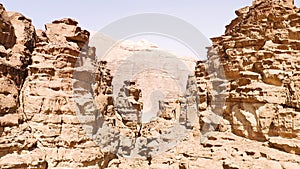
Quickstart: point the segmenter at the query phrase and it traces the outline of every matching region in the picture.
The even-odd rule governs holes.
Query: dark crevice
[[[150,155],[148,158],[147,156],[148,165],[150,166],[152,163],[152,157]]]
[[[100,165],[101,169],[107,168],[110,161],[114,159],[118,159],[118,158],[115,154],[109,153],[104,153],[104,157],[102,163]]]

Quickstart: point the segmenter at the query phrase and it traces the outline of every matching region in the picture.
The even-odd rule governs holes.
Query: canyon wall
[[[157,101],[157,117],[146,123],[142,123],[143,104],[144,94],[138,80],[121,81],[120,89],[115,89],[113,83],[115,72],[118,66],[113,60],[97,60],[95,48],[88,45],[90,36],[89,32],[80,28],[75,20],[71,19],[56,20],[46,25],[46,30],[36,30],[32,24],[31,20],[16,12],[8,12],[0,4],[0,151],[0,168],[154,168],[177,168],[181,169],[202,168],[222,168],[227,169],[250,168],[266,168],[291,169],[300,168],[300,143],[299,139],[300,123],[300,66],[300,13],[300,9],[295,7],[292,0],[281,0],[265,1],[255,0],[252,5],[236,11],[237,17],[226,28],[225,34],[220,37],[212,38],[213,46],[208,48],[208,60],[197,62],[192,75],[187,76],[185,90],[177,97]],[[145,50],[152,50],[157,46],[145,45]],[[142,79],[146,73],[136,79]]]
[[[212,38],[214,48],[218,55],[225,74],[227,87],[226,91],[225,106],[223,113],[223,117],[230,122],[232,132],[240,136],[251,139],[261,141],[269,141],[270,146],[279,149],[298,154],[300,154],[295,145],[299,144],[299,119],[300,115],[299,108],[299,57],[299,22],[300,17],[299,13],[299,9],[289,5],[285,6],[280,3],[270,3],[266,1],[236,11],[238,18],[232,21],[227,27],[225,35],[217,38]]]

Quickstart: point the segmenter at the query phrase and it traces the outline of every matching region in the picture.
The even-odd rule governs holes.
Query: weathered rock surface
[[[16,37],[14,31],[14,27],[12,25],[2,4],[1,3],[0,9],[1,21],[1,35],[0,44],[6,48],[10,48],[14,46],[16,41]]]
[[[156,108],[151,110],[158,116],[143,124],[143,108],[149,104],[145,101],[147,86],[167,79],[164,73],[155,71],[139,74],[134,80],[120,81],[120,88],[114,86],[113,78],[119,79],[118,68],[138,52],[157,52],[157,46],[150,44],[122,44],[110,52],[110,57],[103,60],[97,60],[95,48],[88,46],[89,32],[81,29],[73,19],[60,19],[46,25],[46,30],[36,30],[29,19],[21,14],[7,11],[0,4],[0,168],[156,168],[174,168],[179,169],[206,168],[234,169],[243,168],[267,168],[290,169],[300,168],[300,141],[299,137],[300,125],[300,93],[299,66],[300,48],[299,9],[293,5],[293,0],[255,0],[252,6],[235,11],[238,17],[227,26],[225,35],[212,39],[213,45],[208,51],[209,60],[194,63],[190,60],[181,61],[190,65],[196,64],[194,75],[185,76],[184,89],[176,97],[171,94],[163,100],[158,99]],[[171,92],[178,89],[170,87],[171,81],[159,87]],[[148,81],[150,76],[161,75],[160,78]],[[143,157],[136,159],[122,158],[122,156]],[[158,151],[162,154],[151,154]]]
[[[76,105],[73,100],[72,78],[76,61],[79,56],[91,57],[89,52],[90,48],[84,45],[88,40],[88,32],[80,29],[72,19],[65,19],[48,24],[46,32],[40,31],[36,32],[29,19],[19,13],[7,12],[3,10],[1,17],[2,21],[6,27],[8,37],[2,42],[8,46],[2,46],[1,69],[1,104],[0,109],[1,115],[0,168],[57,168],[64,167],[75,168],[79,167],[98,168],[105,164],[102,152],[85,133],[80,124],[75,111]]]
[[[197,81],[199,95],[199,117],[201,134],[207,133],[206,138],[199,143],[191,142],[183,144],[193,148],[198,147],[203,150],[191,150],[178,146],[180,150],[189,150],[188,155],[182,155],[189,158],[178,161],[173,149],[165,161],[161,162],[161,156],[157,157],[160,162],[154,157],[149,163],[128,161],[112,163],[111,167],[129,168],[133,166],[139,166],[153,168],[206,168],[251,168],[300,168],[299,162],[295,159],[299,158],[298,116],[299,112],[298,83],[298,60],[299,50],[296,46],[298,40],[296,19],[300,16],[296,13],[300,10],[294,7],[292,1],[262,1],[254,2],[253,6],[236,11],[238,17],[228,26],[224,36],[212,39],[214,47],[208,50],[209,60],[205,62],[198,62],[195,73]],[[201,148],[216,147],[221,151],[214,155],[215,149],[207,153],[209,157],[203,157],[206,151]],[[230,154],[231,148],[244,154],[245,159],[239,159],[239,155]],[[252,140],[256,140],[260,142],[247,140],[248,144],[240,138],[227,133],[229,132]],[[218,137],[229,142],[216,144]],[[237,147],[226,148],[221,150],[223,146],[230,146],[230,141]],[[227,131],[224,133],[217,133],[206,132],[214,130]],[[194,134],[190,140],[197,140]]]
[[[299,168],[299,156],[297,155],[287,153],[274,149],[270,148],[263,143],[254,141],[239,137],[228,132],[227,133],[221,132],[212,132],[207,135],[207,140],[202,140],[198,137],[191,136],[171,150],[170,151],[155,157],[150,158],[147,160],[125,159],[115,159],[111,161],[108,166],[115,169],[118,168],[126,169],[133,168],[140,168],[161,169],[165,168],[169,169],[180,168],[202,168],[206,169],[213,168],[219,169],[226,168],[276,168],[281,169],[285,168],[290,169],[295,168]]]
[[[299,82],[298,73],[299,51],[298,44],[300,38],[297,34],[299,25],[297,21],[300,17],[298,13],[299,9],[294,6],[292,1],[255,1],[253,6],[244,8],[237,11],[238,18],[232,21],[227,27],[225,35],[217,38],[212,38],[213,45],[219,57],[221,66],[224,66],[224,72],[226,81],[223,85],[227,86],[225,93],[223,113],[223,117],[230,122],[230,127],[232,132],[240,136],[255,140],[264,141],[270,140],[270,144],[275,148],[299,154],[296,147],[300,145],[295,140],[299,140]],[[280,140],[284,140],[285,144],[284,146]],[[295,149],[293,152],[288,149]]]

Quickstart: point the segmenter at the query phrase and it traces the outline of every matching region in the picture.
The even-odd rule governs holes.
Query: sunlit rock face
[[[2,32],[6,36],[1,47],[1,104],[0,108],[1,116],[0,133],[1,137],[0,164],[1,168],[44,168],[67,167],[72,168],[88,166],[98,168],[105,164],[104,156],[99,148],[88,136],[82,128],[77,117],[76,110],[77,105],[73,102],[73,85],[72,78],[77,59],[80,57],[85,58],[94,57],[87,52],[91,49],[84,45],[88,41],[89,33],[78,27],[76,21],[69,19],[64,19],[56,21],[46,26],[46,31],[40,30],[36,31],[30,20],[21,14],[12,12],[7,12],[2,9],[1,19],[2,25],[6,26]],[[91,154],[86,156],[83,154]]]
[[[300,142],[299,138],[300,124],[300,85],[299,74],[300,10],[293,5],[294,1],[269,1],[255,0],[252,5],[236,11],[237,17],[227,26],[224,36],[212,38],[213,46],[208,48],[208,59],[204,61],[196,61],[192,58],[177,56],[161,49],[156,45],[146,41],[136,42],[125,41],[117,44],[103,57],[97,56],[97,48],[89,46],[90,33],[79,27],[77,21],[68,18],[54,21],[46,25],[46,30],[36,30],[29,19],[21,14],[7,11],[0,4],[0,164],[0,168],[142,168],[178,168],[182,169],[195,168],[268,168],[289,169],[300,168]],[[114,43],[107,39],[108,44]]]
[[[262,3],[271,3],[285,6],[289,6],[293,7],[294,5],[294,0],[254,0],[253,3],[253,5],[256,5]]]
[[[226,90],[225,106],[223,108],[223,117],[230,122],[231,131],[236,134],[243,137],[255,140],[264,141],[271,140],[270,146],[283,150],[292,151],[280,143],[276,144],[276,141],[280,142],[284,140],[292,145],[299,144],[299,119],[300,115],[299,108],[299,87],[299,71],[298,67],[299,57],[299,22],[300,16],[298,13],[299,9],[294,6],[292,1],[254,1],[253,6],[247,7],[236,11],[238,17],[231,22],[227,27],[225,35],[216,38],[212,38],[213,45],[219,57],[221,66],[223,64],[227,89]],[[294,153],[298,154],[296,148]]]

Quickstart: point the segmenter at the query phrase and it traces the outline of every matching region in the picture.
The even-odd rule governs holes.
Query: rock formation
[[[58,20],[46,26],[46,32],[40,30],[36,31],[32,25],[31,20],[18,13],[7,12],[1,7],[1,25],[4,25],[2,33],[4,34],[1,49],[1,136],[0,143],[1,147],[0,152],[1,156],[0,161],[1,168],[44,168],[67,167],[75,168],[78,167],[91,167],[98,168],[105,164],[104,157],[99,148],[85,133],[80,124],[75,112],[75,107],[73,99],[72,81],[73,71],[77,59],[80,53],[85,56],[89,56],[88,52],[82,53],[91,49],[84,45],[88,40],[90,34],[86,31],[82,30],[77,26],[77,22],[69,19]]]
[[[208,48],[208,61],[197,61],[193,75],[185,77],[184,91],[157,101],[156,117],[145,123],[142,122],[143,110],[145,103],[143,91],[146,89],[142,80],[148,74],[142,74],[134,80],[121,81],[120,89],[113,85],[113,79],[119,77],[116,63],[124,64],[123,60],[134,52],[147,51],[157,52],[157,46],[146,44],[139,46],[124,44],[112,54],[119,58],[118,62],[112,63],[113,58],[101,60],[97,59],[95,48],[89,46],[89,32],[80,28],[74,19],[60,19],[46,25],[46,30],[36,30],[29,19],[21,14],[7,11],[0,4],[0,152],[0,168],[154,168],[177,168],[181,169],[202,168],[222,168],[227,169],[250,168],[267,168],[290,169],[300,168],[300,142],[299,138],[300,124],[300,74],[299,66],[300,48],[299,9],[294,6],[293,0],[254,0],[253,5],[236,11],[237,17],[227,26],[224,36],[212,38],[213,46]],[[162,73],[162,79],[167,79],[162,72],[151,71],[151,75]],[[126,57],[122,58],[120,51],[126,51]],[[159,89],[167,88],[167,84]],[[166,89],[172,91],[173,87]],[[129,156],[138,158],[125,158]]]
[[[227,27],[225,35],[217,38],[212,39],[213,43],[224,69],[227,87],[223,117],[230,122],[232,132],[240,136],[259,141],[269,141],[270,146],[272,147],[291,152],[289,146],[298,145],[299,133],[299,75],[298,65],[299,59],[299,36],[298,21],[300,17],[298,13],[299,9],[291,5],[292,1],[263,1],[252,6],[236,11],[238,17]],[[299,154],[297,149],[294,149],[294,153]]]

